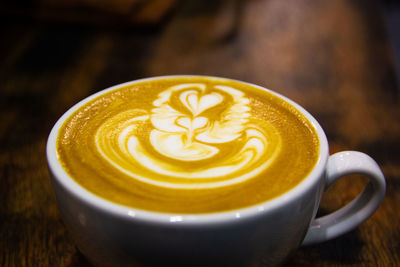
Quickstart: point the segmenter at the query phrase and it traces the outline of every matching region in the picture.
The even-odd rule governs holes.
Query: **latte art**
[[[98,151],[109,163],[122,172],[137,180],[157,186],[184,189],[192,189],[220,187],[242,182],[255,176],[264,170],[274,159],[279,152],[280,146],[280,138],[273,126],[265,122],[255,123],[255,119],[251,117],[249,102],[244,93],[230,86],[218,85],[209,88],[204,84],[200,83],[192,84],[187,83],[173,86],[160,93],[154,102],[152,110],[133,109],[122,112],[106,120],[99,128],[95,136],[95,141]],[[185,162],[193,164],[176,164],[176,161]],[[208,163],[199,164],[203,161]],[[223,157],[219,155],[229,155]]]
[[[176,76],[137,81],[108,90],[81,104],[65,121],[59,131],[57,141],[57,154],[60,162],[67,174],[81,186],[96,195],[113,202],[138,209],[179,214],[193,214],[226,211],[255,205],[274,198],[295,187],[311,172],[319,157],[319,141],[313,125],[292,105],[270,92],[248,84],[226,79],[207,77]]]

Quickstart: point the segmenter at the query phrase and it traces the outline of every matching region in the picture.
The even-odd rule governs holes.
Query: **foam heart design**
[[[193,130],[204,127],[206,124],[208,120],[207,118],[203,117],[197,117],[193,119],[191,119],[188,117],[182,117],[177,120],[177,124],[184,127],[189,130]]]
[[[208,94],[199,97],[199,92],[194,90],[184,91],[180,96],[180,99],[183,104],[189,109],[194,116],[196,116],[200,114],[204,111],[208,109],[217,105],[223,101],[223,96],[220,94],[215,92]]]

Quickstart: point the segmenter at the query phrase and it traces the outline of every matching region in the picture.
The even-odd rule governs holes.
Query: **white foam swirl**
[[[173,86],[160,93],[153,103],[154,108],[148,111],[144,110],[131,110],[125,111],[105,121],[96,132],[95,141],[99,152],[109,163],[122,172],[137,180],[157,186],[182,189],[189,189],[210,188],[230,185],[245,181],[259,174],[268,167],[278,154],[280,149],[280,137],[272,126],[265,122],[260,125],[256,125],[251,117],[249,100],[243,92],[228,86],[218,85],[208,89],[205,84],[193,83]],[[143,132],[144,127],[149,130]]]

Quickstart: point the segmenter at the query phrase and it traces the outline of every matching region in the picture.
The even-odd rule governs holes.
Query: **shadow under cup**
[[[382,200],[385,192],[385,183],[382,173],[376,163],[368,156],[359,152],[346,151],[329,157],[328,146],[325,134],[316,120],[304,109],[289,99],[267,89],[246,83],[238,82],[270,93],[288,103],[303,115],[314,127],[319,140],[319,157],[313,169],[298,185],[286,192],[270,200],[247,207],[218,212],[200,213],[157,212],[134,208],[109,201],[90,192],[73,180],[64,169],[57,154],[57,139],[60,128],[73,113],[85,104],[99,96],[133,83],[163,79],[185,78],[220,79],[220,78],[196,76],[169,76],[146,79],[115,86],[95,94],[80,102],[65,113],[57,122],[50,133],[47,145],[47,158],[53,186],[61,216],[80,250],[94,264],[100,266],[125,266],[162,265],[168,264],[205,266],[214,265],[233,265],[262,264],[273,266],[281,263],[303,243],[310,244],[327,240],[351,230],[374,213]],[[353,173],[361,173],[370,178],[370,183],[357,199],[338,211],[322,218],[314,219],[322,192],[331,184],[341,177]]]

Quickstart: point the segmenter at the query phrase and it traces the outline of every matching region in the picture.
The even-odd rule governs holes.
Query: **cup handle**
[[[325,190],[337,180],[347,175],[354,174],[360,174],[369,177],[369,182],[361,193],[356,198],[346,205],[333,213],[327,215],[313,220],[302,244],[303,245],[309,245],[335,238],[353,229],[366,220],[376,211],[383,199],[385,193],[386,187],[385,179],[381,170],[376,162],[369,156],[363,153],[354,151],[345,151],[331,155],[328,159],[326,171],[326,178]]]

